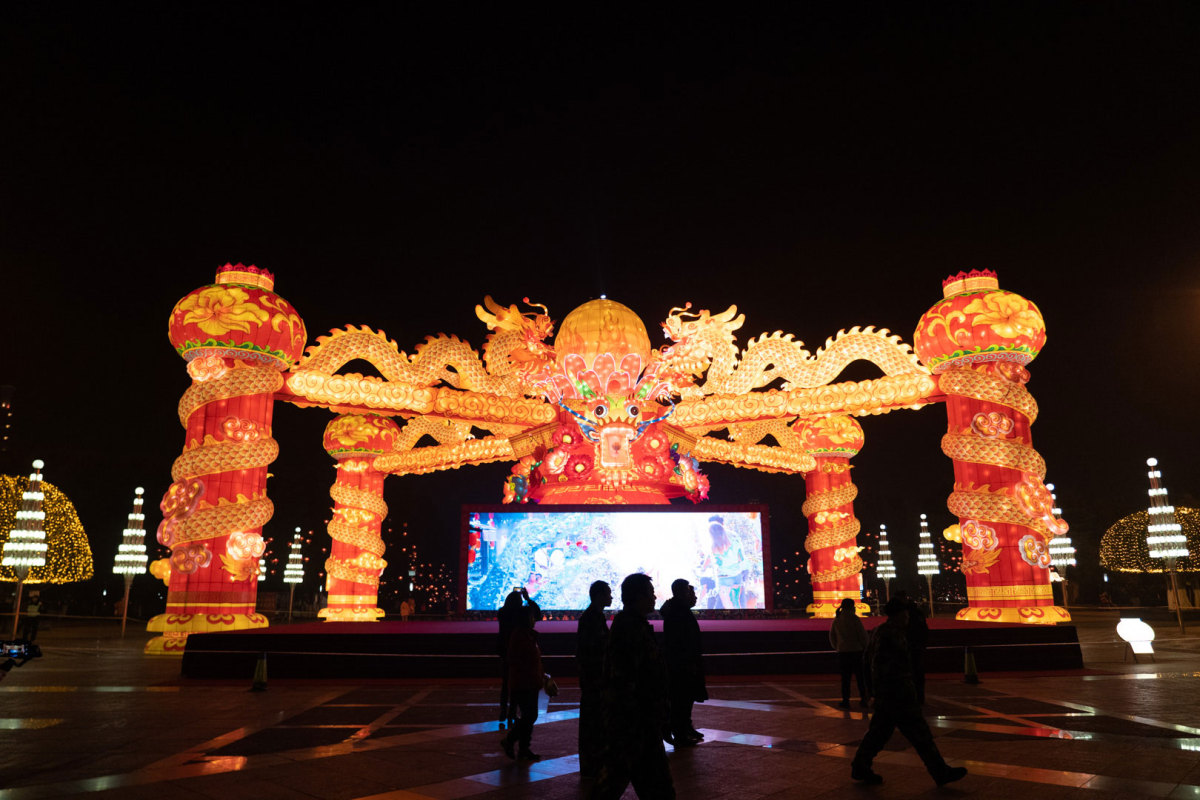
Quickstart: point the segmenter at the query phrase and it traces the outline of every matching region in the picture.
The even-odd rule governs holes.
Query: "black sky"
[[[63,4],[7,3],[0,11],[0,258],[5,300],[0,322],[0,383],[16,386],[15,437],[3,467],[22,472],[34,456],[47,460],[46,476],[72,496],[93,542],[99,572],[107,575],[135,484],[157,498],[184,437],[173,409],[188,380],[165,335],[171,306],[229,260],[273,269],[278,292],[298,308],[313,338],[337,325],[380,326],[405,349],[442,330],[481,344],[486,332],[472,311],[486,293],[507,304],[526,296],[549,305],[555,319],[602,292],[639,312],[654,337],[669,308],[687,301],[716,310],[735,302],[748,318],[741,338],[782,328],[816,347],[840,328],[873,323],[911,339],[918,317],[941,297],[941,279],[961,269],[994,268],[1003,286],[1039,303],[1050,334],[1029,386],[1042,410],[1033,432],[1088,571],[1104,528],[1146,502],[1145,457],[1158,456],[1175,504],[1198,503],[1195,412],[1200,351],[1200,7],[1193,4],[776,4],[698,14],[694,9],[376,5]],[[929,513],[936,533],[949,521],[950,464],[937,447],[946,416],[939,407],[864,419],[867,448],[855,461],[864,530],[888,523],[897,552],[915,552],[917,514]],[[278,509],[267,535],[321,524],[333,471],[319,444],[326,412],[281,407],[275,421],[282,452],[269,487]],[[458,504],[499,501],[503,465],[389,481],[387,501],[444,558],[455,558]],[[801,480],[711,466],[714,502],[770,502],[776,551],[798,548],[803,535]]]

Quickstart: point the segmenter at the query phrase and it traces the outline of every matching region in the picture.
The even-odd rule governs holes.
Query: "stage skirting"
[[[270,678],[489,678],[499,676],[496,622],[383,622],[369,623],[306,623],[224,633],[191,634],[183,656],[182,675],[188,678],[251,678],[260,655],[266,654]],[[756,675],[837,673],[836,658],[828,643],[829,620],[700,620],[708,675]],[[1076,629],[1071,625],[1046,626],[974,623],[932,619],[926,658],[926,672],[963,672],[965,647],[971,647],[979,673],[1016,670],[1041,671],[1080,669],[1083,665]],[[542,621],[537,626],[547,672],[559,677],[575,676],[576,622]],[[883,621],[871,617],[864,621],[869,629]],[[661,620],[652,622],[661,633]]]

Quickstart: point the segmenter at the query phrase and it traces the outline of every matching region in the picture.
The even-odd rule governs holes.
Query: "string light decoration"
[[[44,515],[39,526],[44,534],[45,553],[44,564],[31,566],[25,583],[67,583],[88,580],[94,576],[93,558],[86,534],[71,500],[57,486],[40,479],[40,467],[38,467],[38,490],[42,496],[40,509]],[[7,557],[8,545],[18,525],[17,513],[21,510],[24,494],[31,489],[34,480],[15,476],[0,476],[0,535]],[[13,582],[18,580],[17,569],[0,558],[0,580]]]
[[[1102,538],[1100,548],[1100,563],[1108,571],[1129,574],[1166,572],[1162,560],[1151,558],[1146,533],[1151,520],[1147,511],[1138,511],[1121,518],[1106,531]],[[1200,552],[1200,509],[1180,506],[1175,508],[1175,517],[1188,543],[1189,552]],[[1200,572],[1196,557],[1176,558],[1176,572]]]
[[[1169,504],[1167,489],[1160,484],[1161,472],[1157,467],[1158,463],[1156,458],[1149,458],[1146,463],[1151,468],[1148,474],[1151,485],[1149,492],[1150,504],[1148,509],[1149,523],[1147,527],[1147,543],[1150,557],[1156,559],[1167,559],[1167,570],[1173,570],[1170,559],[1187,558],[1189,554],[1186,538],[1177,519],[1174,507]]]
[[[1076,566],[1076,551],[1069,536],[1063,535],[1052,538],[1049,543],[1049,552],[1052,564],[1065,579],[1065,569],[1069,566]],[[1062,511],[1057,505],[1057,498],[1054,492],[1055,484],[1046,484],[1047,489],[1051,491],[1051,498],[1054,504],[1052,514],[1056,517],[1061,517]]]
[[[929,596],[930,608],[930,616],[934,616],[934,595],[932,585],[932,577],[940,573],[938,559],[927,523],[927,514],[921,514],[919,546],[917,559],[918,573],[926,578]]]
[[[45,513],[43,509],[44,494],[41,487],[44,462],[39,459],[32,463],[34,471],[29,477],[28,487],[22,493],[20,507],[15,516],[16,525],[12,529],[8,540],[3,547],[3,566],[12,568],[18,581],[25,581],[33,567],[40,567],[46,564],[47,543],[44,529]]]
[[[936,553],[928,527],[926,514],[921,514],[919,547],[917,560],[918,574],[930,577],[941,573]]]
[[[302,545],[302,535],[300,527],[296,527],[293,538],[289,548],[288,560],[285,566],[283,580],[286,584],[298,584],[303,582],[304,576]]]
[[[887,582],[897,577],[895,566],[887,536],[886,525],[881,523],[879,534],[879,550],[877,571],[877,577]]]
[[[113,574],[133,576],[146,574],[148,558],[144,538],[143,487],[136,487],[132,510],[127,517],[127,526],[123,533],[123,540],[114,561]]]
[[[1149,492],[1150,504],[1148,509],[1147,542],[1149,557],[1162,560],[1169,575],[1169,582],[1174,598],[1180,632],[1185,633],[1176,575],[1178,559],[1189,557],[1186,538],[1176,517],[1174,506],[1170,505],[1166,488],[1160,484],[1161,475],[1156,458],[1149,458],[1146,463],[1150,468],[1148,475],[1151,485]]]

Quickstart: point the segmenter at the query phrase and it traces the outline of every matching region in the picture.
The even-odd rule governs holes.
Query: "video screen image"
[[[613,588],[615,605],[619,609],[619,582],[631,572],[644,572],[653,578],[659,605],[670,596],[670,583],[678,578],[687,578],[697,591],[697,610],[766,608],[763,547],[763,515],[759,508],[730,511],[579,511],[466,511],[467,609],[497,610],[514,587],[523,587],[543,609],[583,609],[589,604],[588,590],[592,582],[605,579]]]

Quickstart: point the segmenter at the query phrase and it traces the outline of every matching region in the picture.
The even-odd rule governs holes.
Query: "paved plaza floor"
[[[179,678],[179,661],[142,657],[143,631],[121,639],[108,623],[54,624],[41,638],[44,657],[12,672],[0,685],[0,800],[85,795],[90,798],[299,798],[393,800],[471,798],[582,798],[586,792],[577,767],[577,690],[568,685],[543,707],[532,744],[545,760],[522,767],[501,753],[496,720],[498,681],[269,681],[267,691],[253,693],[246,681],[190,681]],[[1183,635],[1161,609],[1151,621],[1158,633],[1155,662],[1132,663],[1114,633],[1117,611],[1076,612],[1087,670],[1068,673],[1037,672],[982,674],[980,685],[968,685],[959,674],[930,676],[926,713],[945,758],[970,770],[964,781],[938,789],[899,733],[875,763],[884,785],[867,787],[850,781],[850,760],[868,722],[860,711],[841,711],[835,675],[710,679],[711,701],[696,706],[695,723],[708,737],[701,745],[668,756],[680,799],[973,797],[1200,798],[1200,631]]]

